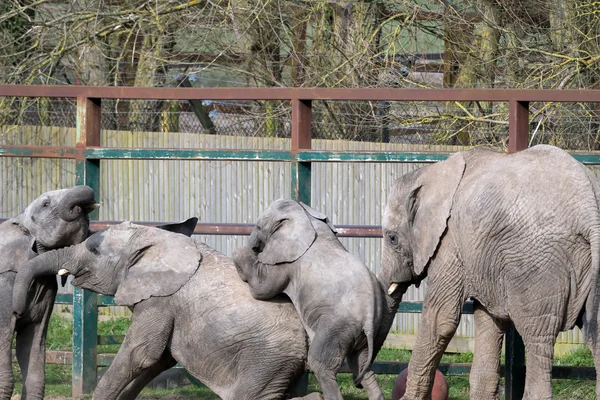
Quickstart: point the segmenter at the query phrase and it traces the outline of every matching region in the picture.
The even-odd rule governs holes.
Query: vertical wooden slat
[[[86,393],[92,392],[96,385],[97,377],[96,363],[97,347],[97,321],[98,311],[96,294],[79,288],[74,288],[73,303],[74,316],[73,327],[73,370],[72,395],[77,398]],[[100,100],[80,97],[77,100],[77,127],[76,146],[82,150],[81,156],[76,159],[76,185],[89,185],[98,195],[100,166],[99,160],[87,160],[83,151],[87,146],[100,146]],[[98,219],[98,211],[96,210],[89,215],[91,219]]]
[[[523,340],[512,323],[507,330],[505,340],[505,400],[512,400],[520,399],[523,397],[525,384],[525,350]],[[512,100],[509,103],[509,152],[512,153],[526,149],[528,145],[529,111],[528,108],[528,102],[523,102]]]

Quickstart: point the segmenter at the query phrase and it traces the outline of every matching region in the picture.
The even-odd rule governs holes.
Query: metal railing
[[[292,198],[311,204],[311,162],[435,162],[447,158],[449,153],[421,152],[384,152],[318,151],[311,149],[311,101],[318,100],[428,101],[433,102],[458,101],[508,102],[509,143],[507,148],[512,152],[526,149],[528,142],[529,102],[600,102],[600,90],[442,89],[335,89],[313,88],[155,88],[63,86],[20,86],[0,85],[0,96],[27,97],[60,97],[77,99],[77,123],[76,146],[48,146],[0,145],[0,156],[11,157],[56,158],[74,159],[76,163],[76,184],[85,184],[99,191],[100,160],[117,159],[213,160],[262,161],[291,162],[292,183],[290,190]],[[279,100],[291,102],[291,148],[286,150],[177,149],[102,148],[100,144],[101,115],[100,108],[102,99],[221,100]],[[72,362],[73,368],[73,395],[77,396],[92,391],[96,383],[96,372],[98,364],[104,365],[109,361],[97,356],[97,306],[111,304],[109,299],[75,287],[73,297],[59,295],[59,301],[73,303],[74,325]],[[521,399],[524,388],[524,346],[519,336],[512,327],[506,334],[506,360],[504,368],[506,399]],[[245,224],[198,224],[194,233],[205,234],[248,235],[253,225]],[[369,237],[381,237],[381,228],[376,226],[339,226],[340,236]],[[554,367],[553,377],[589,378],[596,375],[592,368]],[[398,373],[406,363],[375,363],[374,370],[379,373]],[[600,153],[575,153],[574,157],[587,164],[600,164]],[[447,365],[440,368],[447,373],[468,374],[469,365]],[[421,304],[401,303],[400,312],[421,312]],[[114,223],[93,221],[92,230],[102,229]],[[90,218],[98,219],[96,211]]]

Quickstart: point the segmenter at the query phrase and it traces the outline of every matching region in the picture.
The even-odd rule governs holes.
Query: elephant
[[[26,304],[25,291],[32,280],[42,276],[72,274],[72,285],[106,295],[113,295],[116,305],[133,306],[131,323],[118,354],[94,390],[93,399],[132,399],[159,373],[179,363],[224,400],[259,399],[282,399],[306,370],[308,343],[303,327],[289,299],[281,296],[267,302],[255,300],[246,285],[238,278],[236,269],[231,259],[190,237],[198,219],[192,218],[182,223],[151,227],[124,222],[92,235],[83,243],[43,254],[28,262],[27,269],[17,275],[13,300],[14,314],[21,315]]]
[[[558,332],[584,324],[586,341],[591,348],[600,380],[600,334],[598,330],[600,241],[599,185],[594,174],[564,151],[550,145],[539,145],[517,153],[505,154],[485,148],[456,153],[444,161],[423,167],[401,177],[393,184],[382,218],[383,242],[382,267],[378,277],[394,299],[400,297],[411,284],[418,284],[427,276],[427,289],[417,341],[410,360],[406,392],[403,399],[425,399],[430,397],[436,367],[460,320],[462,303],[470,297],[475,301],[474,318],[476,332],[474,358],[470,377],[471,399],[497,399],[501,349],[504,332],[511,323],[524,340],[526,354],[526,376],[524,399],[552,399],[551,375],[554,344]]]
[[[375,276],[359,259],[348,252],[340,242],[326,215],[300,202],[289,199],[279,199],[272,203],[259,217],[250,237],[249,245],[237,249],[232,256],[242,280],[248,283],[252,294],[256,299],[269,299],[281,293],[288,295],[297,311],[310,340],[308,364],[319,382],[325,399],[343,399],[336,380],[336,375],[346,357],[353,373],[355,385],[364,387],[370,400],[384,398],[370,367],[381,341],[377,337],[386,304],[381,287]]]
[[[16,331],[16,355],[23,377],[22,399],[38,399],[44,397],[45,363],[45,343],[47,328],[58,288],[56,277],[44,277],[35,281],[23,294],[25,303],[22,312],[22,318],[16,321],[12,311],[12,295],[14,282],[18,271],[22,271],[27,261],[50,250],[82,242],[88,236],[89,226],[88,214],[98,206],[94,199],[94,192],[89,186],[76,186],[72,188],[50,191],[42,194],[15,217],[7,220],[0,225],[0,290],[3,294],[0,298],[0,346],[1,350],[0,365],[0,399],[10,399],[14,388],[14,379],[12,369],[12,339]]]

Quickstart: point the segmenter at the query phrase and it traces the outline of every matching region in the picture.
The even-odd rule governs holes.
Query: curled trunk
[[[91,211],[90,207],[95,203],[94,198],[94,190],[87,186],[77,186],[70,190],[68,194],[60,203],[58,207],[59,217],[65,221],[70,222],[75,220],[80,217],[82,213]]]
[[[34,279],[44,276],[57,274],[62,264],[60,260],[65,258],[63,254],[68,249],[60,249],[42,254],[32,259],[20,267],[16,277],[13,289],[13,311],[17,318],[24,314],[27,308],[27,297],[30,286]]]

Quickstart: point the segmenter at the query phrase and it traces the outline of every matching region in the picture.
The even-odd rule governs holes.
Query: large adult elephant
[[[462,302],[469,297],[477,300],[474,316],[476,332],[475,352],[470,382],[472,399],[493,399],[498,397],[499,366],[502,340],[507,324],[511,321],[522,336],[526,347],[526,381],[524,397],[528,399],[548,399],[552,397],[551,374],[554,343],[558,333],[583,322],[587,341],[591,347],[600,380],[600,334],[598,330],[600,247],[600,215],[598,205],[599,184],[593,174],[564,151],[551,146],[542,145],[514,154],[506,154],[480,149],[455,154],[448,159],[405,175],[394,184],[383,215],[384,247],[380,280],[395,298],[399,298],[409,285],[428,277],[428,286],[417,343],[410,359],[407,388],[403,399],[429,399],[436,367],[460,320]]]
[[[46,192],[33,201],[21,214],[0,224],[0,314],[0,399],[11,399],[15,379],[12,372],[11,353],[13,334],[16,330],[16,354],[23,377],[23,387],[22,398],[43,398],[45,374],[45,340],[47,327],[57,291],[56,278],[49,276],[38,279],[23,292],[25,302],[21,320],[15,321],[12,310],[12,296],[14,280],[17,272],[25,268],[24,264],[30,259],[49,250],[80,243],[87,238],[89,227],[88,213],[97,207],[94,198],[94,191],[88,186],[77,186],[73,188]]]
[[[189,237],[198,219],[194,218],[182,224],[174,224],[159,229],[126,222],[90,236],[84,243],[44,254],[29,262],[23,272],[18,274],[13,299],[14,310],[19,316],[26,307],[25,295],[30,282],[35,278],[67,273],[74,275],[73,285],[107,295],[114,295],[116,304],[133,306],[132,321],[124,341],[115,359],[99,383],[93,395],[94,399],[133,399],[154,376],[178,363],[225,400],[281,399],[305,370],[308,347],[305,332],[294,308],[287,298],[278,297],[271,301],[260,301],[253,298],[247,285],[240,280],[232,260]]]

